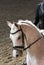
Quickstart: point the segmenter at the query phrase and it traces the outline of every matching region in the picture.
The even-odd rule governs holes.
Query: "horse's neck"
[[[44,65],[44,63],[42,64],[40,63],[44,62],[44,39],[42,38],[35,43],[29,48],[27,50],[27,55],[30,62],[30,58],[32,62],[30,63],[34,63],[32,65],[41,65],[39,64]],[[27,44],[26,42],[27,46],[35,41],[39,38],[41,37],[41,35],[35,27],[31,26],[21,26],[23,30],[24,34],[25,33],[27,40]],[[31,56],[28,55],[29,52]],[[37,61],[37,64],[36,63],[35,61]]]
[[[31,26],[22,26],[22,28],[26,36],[28,41],[29,41],[28,44],[30,42],[31,43],[36,40],[40,37],[41,37],[41,35],[35,27]]]
[[[31,44],[39,38],[41,37],[41,35],[38,31],[37,29],[32,26],[31,27],[29,26],[22,26],[22,28],[26,36],[27,40],[27,41],[26,45],[29,46],[29,44]],[[44,58],[44,49],[43,51],[44,47],[44,39],[42,38],[35,43],[29,48],[28,49],[30,50],[27,52],[30,52],[32,56],[37,56],[35,57],[39,58],[39,61],[43,56]]]

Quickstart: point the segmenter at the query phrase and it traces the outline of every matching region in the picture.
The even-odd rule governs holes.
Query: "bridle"
[[[24,34],[22,29],[20,25],[20,29],[13,33],[12,34],[11,32],[9,33],[13,35],[21,31],[22,33],[22,44],[23,42],[22,46],[16,46],[14,47],[13,45],[13,49],[15,49],[19,51],[20,51],[19,48],[22,49],[24,49],[24,40],[25,34]],[[18,27],[18,26],[15,22],[15,26]]]
[[[19,49],[21,49],[25,50],[29,48],[38,41],[42,38],[42,36],[40,37],[36,40],[30,44],[28,44],[30,45],[25,48],[24,46],[25,42],[24,39],[28,40],[27,39],[26,36],[23,31],[21,27],[20,25],[20,29],[13,33],[9,33],[13,35],[21,31],[22,33],[22,44],[23,42],[22,46],[16,46],[12,48],[19,51]],[[17,27],[18,27],[18,26],[17,25]]]

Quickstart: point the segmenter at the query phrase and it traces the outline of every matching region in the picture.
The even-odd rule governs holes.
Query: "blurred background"
[[[27,19],[32,21],[33,22],[35,15],[37,4],[41,2],[43,0],[0,0],[0,65],[8,65],[6,64],[10,65],[16,65],[17,64],[18,65],[18,63],[15,64],[15,61],[14,64],[12,62],[13,62],[12,59],[12,44],[9,38],[9,30],[10,30],[8,26],[7,25],[6,21],[8,21],[8,20],[12,22],[14,22],[12,21],[16,22],[20,19],[22,19],[26,20]],[[11,64],[10,62],[11,61]]]

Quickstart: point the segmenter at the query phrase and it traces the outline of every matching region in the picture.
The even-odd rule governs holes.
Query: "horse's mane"
[[[29,27],[29,24],[36,28],[39,32],[40,30],[41,29],[37,29],[39,28],[33,24],[32,21],[26,20],[18,20],[17,24],[20,25],[28,25]]]

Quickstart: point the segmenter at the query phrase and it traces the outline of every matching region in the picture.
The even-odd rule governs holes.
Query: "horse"
[[[41,33],[40,33],[40,30],[32,23],[32,21],[29,21],[29,20],[18,20],[18,22],[13,22],[12,24],[11,22],[7,21],[8,26],[10,27],[11,30],[10,30],[10,38],[12,40],[13,43],[13,57],[15,57],[16,58],[18,55],[20,55],[20,53],[22,54],[23,53],[23,51],[26,51],[27,53],[26,53],[26,63],[27,63],[27,65],[44,65],[44,39]],[[21,51],[19,52],[19,51]],[[22,52],[22,53],[21,52]],[[17,56],[16,56],[17,55]]]

